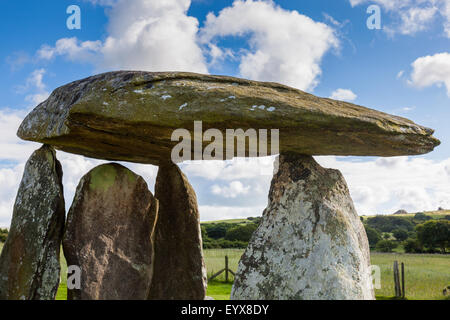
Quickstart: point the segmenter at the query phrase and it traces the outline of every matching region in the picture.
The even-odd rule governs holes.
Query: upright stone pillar
[[[232,299],[252,299],[257,300],[274,299],[315,300],[374,299],[374,293],[371,286],[369,245],[364,228],[356,212],[345,181],[339,170],[325,169],[318,165],[312,157],[292,154],[282,154],[279,158],[279,170],[275,174],[272,181],[269,196],[269,203],[263,214],[261,224],[255,232],[239,264],[231,296]]]
[[[79,300],[99,299],[104,300],[125,300],[129,299],[138,300],[144,300],[148,298],[153,269],[153,234],[158,208],[158,203],[149,190],[144,179],[119,164],[107,164],[96,167],[82,178],[77,188],[74,200],[68,214],[63,243],[64,254],[68,265],[77,265],[81,270],[81,289],[68,289],[68,299]]]
[[[55,151],[49,146],[45,145],[32,154],[26,164],[23,176],[14,205],[12,221],[8,237],[0,257],[0,299],[21,300],[54,300],[58,288],[60,275],[60,248],[64,226],[65,210],[62,181],[62,171],[60,163],[56,158]]]
[[[206,293],[206,271],[202,251],[202,243],[198,209],[196,195],[186,177],[177,166],[171,162],[160,164],[155,187],[155,196],[159,201],[159,215],[156,227],[155,244],[155,256],[154,275],[150,295],[150,299],[168,300],[173,299],[181,300],[186,299],[195,299],[204,300]]]

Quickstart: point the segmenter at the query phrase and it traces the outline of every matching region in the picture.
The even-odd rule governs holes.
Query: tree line
[[[245,249],[250,241],[252,235],[257,228],[261,220],[261,217],[249,217],[245,222],[239,223],[203,223],[201,227],[203,243],[203,248],[207,249],[230,248],[234,248]]]
[[[371,249],[382,252],[391,252],[396,248],[401,246],[406,253],[448,253],[450,248],[450,215],[443,216],[439,218],[434,218],[423,213],[418,213],[413,216],[400,217],[379,215],[373,217],[361,218],[365,227]]]

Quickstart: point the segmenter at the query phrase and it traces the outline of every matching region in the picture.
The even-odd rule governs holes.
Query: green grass
[[[450,285],[450,255],[407,254],[400,254],[396,253],[388,254],[371,252],[371,258],[372,264],[380,266],[381,274],[381,289],[375,291],[377,296],[392,296],[394,292],[393,271],[393,261],[396,260],[405,264],[405,284],[406,298],[410,300],[428,300],[443,299],[442,291],[444,287]]]
[[[405,266],[405,284],[406,298],[410,300],[440,300],[444,299],[442,291],[445,286],[450,285],[450,255],[405,254],[397,253],[388,254],[371,252],[371,264],[380,266],[381,276],[381,289],[376,289],[376,295],[378,300],[392,299],[394,293],[393,270],[393,263],[396,259],[399,263],[404,262]],[[234,271],[236,271],[240,257],[244,250],[234,249],[210,249],[204,251],[205,260],[208,272],[208,276],[218,271],[224,267],[224,256],[228,254],[230,268]],[[209,283],[208,290],[208,295],[216,299],[229,299],[232,283],[225,284],[223,274],[215,281]]]
[[[226,283],[221,281],[212,280],[208,285],[207,292],[207,296],[212,297],[216,300],[228,300],[230,299],[230,295],[232,288],[232,283],[230,282]]]
[[[381,300],[386,299],[391,299],[394,294],[393,276],[393,272],[392,268],[394,260],[405,263],[405,276],[406,298],[409,300],[427,300],[444,299],[442,292],[444,287],[450,285],[450,255],[442,255],[387,253],[381,253],[371,252],[371,261],[373,265],[379,265],[381,272],[381,289],[376,290],[377,299]],[[204,253],[207,270],[209,276],[223,268],[225,264],[224,259],[226,254],[229,258],[229,268],[236,272],[239,260],[244,250],[240,249],[205,249]],[[232,282],[224,283],[225,277],[224,274],[208,284],[207,295],[212,297],[217,300],[226,300],[230,297]],[[61,284],[56,299],[61,300],[66,300],[66,280],[67,268],[65,260],[61,253]],[[230,281],[234,280],[232,275],[230,275]],[[0,251],[4,244],[0,243]]]
[[[60,258],[61,266],[61,271],[60,276],[61,274],[61,279],[55,300],[67,300],[67,263],[64,256],[61,248]]]

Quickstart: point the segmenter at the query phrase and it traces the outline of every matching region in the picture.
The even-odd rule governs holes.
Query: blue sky
[[[2,43],[0,50],[0,121],[1,125],[0,180],[4,182],[0,194],[0,226],[9,224],[16,189],[27,157],[39,145],[20,142],[15,136],[15,130],[26,113],[58,86],[100,72],[121,69],[138,69],[152,71],[173,70],[205,72],[281,82],[323,97],[333,97],[409,118],[418,123],[435,129],[442,145],[429,155],[386,159],[318,157],[320,164],[340,169],[346,177],[359,214],[386,213],[401,207],[413,211],[437,209],[437,205],[450,207],[450,127],[447,122],[450,116],[450,0],[372,0],[257,1],[179,0],[86,0],[3,1],[0,16]],[[208,165],[208,170],[198,170],[199,164],[181,165],[197,191],[203,220],[260,215],[266,204],[270,177],[253,172],[242,173],[239,165],[219,163]],[[99,162],[58,152],[65,168],[66,197],[69,204],[79,178]],[[69,30],[66,26],[66,7],[74,4],[81,8],[81,30]],[[381,30],[369,30],[365,24],[370,15],[365,11],[374,3],[381,9]],[[128,165],[145,177],[151,187],[157,170],[151,166]]]

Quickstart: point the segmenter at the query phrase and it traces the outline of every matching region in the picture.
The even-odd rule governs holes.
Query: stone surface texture
[[[8,237],[0,256],[0,300],[53,300],[56,294],[60,277],[60,247],[63,233],[65,214],[65,210],[62,181],[62,169],[54,150],[48,146],[43,146],[32,154],[26,164],[14,206],[12,220]]]
[[[230,77],[171,72],[143,72],[121,71],[101,74],[74,82],[56,89],[47,100],[40,104],[25,118],[18,131],[19,138],[51,144],[61,150],[94,158],[156,164],[170,158],[171,150],[179,142],[170,140],[174,129],[181,128],[189,130],[193,138],[194,121],[202,119],[203,131],[217,127],[224,135],[226,129],[280,129],[280,151],[312,155],[394,156],[423,154],[432,151],[440,142],[432,136],[433,130],[418,125],[407,119],[348,103],[314,96],[296,89],[275,83],[259,82]],[[211,142],[203,140],[203,148]]]
[[[167,161],[160,166],[156,180],[155,191],[155,196],[159,201],[159,211],[155,234],[155,254],[154,275],[150,295],[150,299],[169,300],[204,300],[206,295],[206,271],[202,251],[202,243],[199,214],[196,195],[187,178],[176,165]]]
[[[154,255],[153,246],[154,228],[157,217],[158,203],[149,190],[144,179],[126,168],[118,164],[106,164],[94,168],[82,178],[77,188],[74,200],[68,214],[63,242],[64,253],[68,265],[75,265],[81,267],[81,289],[68,290],[68,299],[75,300],[127,300],[131,299],[144,300],[148,298],[152,276]]]
[[[264,211],[262,221],[252,238],[239,264],[231,298],[235,299],[326,300],[343,300],[374,299],[374,293],[371,286],[369,245],[364,228],[354,208],[345,180],[339,171],[320,167],[311,156],[281,154],[279,160],[279,170],[275,174],[271,184],[268,207]]]

